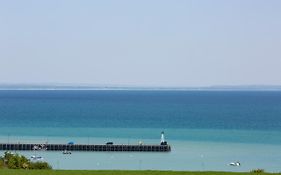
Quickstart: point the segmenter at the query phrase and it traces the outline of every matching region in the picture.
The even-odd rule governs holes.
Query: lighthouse
[[[162,131],[161,134],[161,140],[160,145],[167,145],[167,142],[165,140],[164,131]]]

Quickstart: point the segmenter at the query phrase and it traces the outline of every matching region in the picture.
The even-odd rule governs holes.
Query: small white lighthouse
[[[165,140],[164,131],[162,131],[161,134],[161,140],[160,144],[163,145],[167,145],[167,142]]]
[[[164,131],[162,131],[161,134],[161,143],[164,143],[165,142]]]

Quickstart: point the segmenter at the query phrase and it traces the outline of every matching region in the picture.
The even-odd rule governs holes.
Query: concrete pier
[[[87,151],[106,152],[168,152],[172,151],[170,145],[112,145],[97,145],[77,144],[35,144],[7,143],[0,143],[0,150],[9,151],[17,151],[15,150],[24,151],[42,150],[49,151],[66,151],[64,150],[71,151]]]

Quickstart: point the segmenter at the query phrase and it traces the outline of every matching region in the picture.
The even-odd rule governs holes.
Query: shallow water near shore
[[[44,160],[50,163],[54,169],[113,169],[144,170],[148,169],[155,170],[191,170],[202,171],[206,170],[221,171],[249,171],[258,168],[262,168],[270,172],[280,172],[281,154],[281,144],[243,143],[235,142],[227,142],[199,141],[171,140],[167,140],[172,147],[172,151],[168,153],[138,152],[74,152],[70,155],[65,155],[60,151],[51,152],[45,151],[17,151],[17,153],[30,157],[35,154],[44,157]],[[0,136],[0,142],[21,143],[66,143],[69,141],[74,141],[75,143],[92,144],[104,144],[108,141],[112,141],[116,144],[137,144],[140,140],[145,144],[159,144],[159,139],[140,139],[135,137],[130,139],[119,137],[112,138],[92,137],[56,137],[50,136],[46,137],[40,136],[11,136]],[[229,162],[240,161],[242,165],[239,167],[234,167],[227,165]],[[140,132],[142,130],[136,129]],[[217,131],[218,133],[223,131]]]

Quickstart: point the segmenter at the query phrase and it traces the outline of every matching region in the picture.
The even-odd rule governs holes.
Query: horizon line
[[[243,91],[241,90],[249,91],[251,90],[256,91],[260,91],[264,90],[271,91],[281,91],[281,85],[223,85],[201,86],[142,86],[134,85],[136,86],[116,85],[93,85],[89,84],[59,83],[4,83],[0,83],[0,90],[175,90],[184,91],[193,90],[200,91],[209,90],[216,91],[220,90],[231,91],[231,90],[236,91]]]

